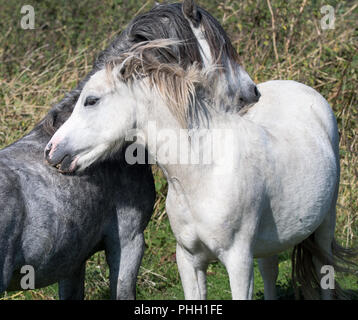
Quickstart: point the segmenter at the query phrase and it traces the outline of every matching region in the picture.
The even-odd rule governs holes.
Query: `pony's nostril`
[[[49,157],[50,152],[52,148],[52,143],[50,143],[46,146],[45,151],[45,158],[48,159]]]
[[[257,86],[254,86],[254,93],[257,98],[260,94],[258,90]]]

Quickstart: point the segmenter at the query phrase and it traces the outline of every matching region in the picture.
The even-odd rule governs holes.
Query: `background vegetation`
[[[358,5],[357,1],[315,0],[250,0],[198,0],[199,4],[213,14],[222,24],[229,34],[242,59],[242,64],[257,83],[272,79],[293,79],[314,87],[331,103],[338,120],[340,135],[342,173],[338,209],[336,236],[343,245],[357,245],[358,227],[358,98],[357,94],[358,82]],[[43,117],[53,104],[59,101],[90,69],[95,57],[134,16],[151,8],[155,1],[125,0],[46,0],[14,1],[0,0],[0,149],[22,137]],[[152,220],[145,233],[147,246],[138,281],[137,293],[138,299],[183,299],[183,294],[175,261],[175,241],[168,223],[164,205],[166,183],[158,169],[154,168],[157,192],[157,200]],[[108,285],[108,270],[104,261],[103,253],[98,253],[87,263],[86,299],[105,299],[109,298]],[[208,269],[208,299],[230,299],[228,278],[222,264],[214,263]],[[290,280],[290,252],[285,252],[280,257],[279,295],[281,299],[293,298]],[[2,299],[57,299],[57,284],[43,289],[25,292],[10,292],[3,294]],[[20,10],[24,4],[32,4],[36,12],[35,30],[23,30],[20,26],[21,15]],[[335,30],[322,30],[320,24],[321,16],[320,7],[330,3],[335,9]],[[256,266],[255,271],[255,299],[263,299],[263,284]],[[339,279],[343,287],[358,290],[357,279],[341,275]]]

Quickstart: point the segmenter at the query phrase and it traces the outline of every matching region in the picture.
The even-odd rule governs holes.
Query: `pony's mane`
[[[203,85],[207,79],[206,73],[197,62],[185,68],[177,62],[167,63],[162,62],[162,57],[159,53],[169,56],[174,54],[171,48],[180,46],[181,42],[174,39],[161,39],[151,41],[143,42],[133,46],[129,51],[122,54],[118,57],[115,57],[107,63],[106,68],[108,73],[112,76],[112,71],[116,68],[116,75],[122,81],[126,83],[131,83],[135,80],[144,78],[148,79],[149,85],[151,90],[155,90],[163,99],[173,115],[178,121],[183,128],[193,127],[193,121],[199,122],[201,120],[192,117],[189,115],[194,114],[192,109],[198,108],[197,89],[198,84]],[[201,111],[208,115],[208,110],[204,109],[204,105],[200,104],[203,108]]]
[[[59,103],[54,106],[43,120],[38,125],[35,129],[43,134],[51,136],[68,118],[71,114],[76,103],[85,84],[93,74],[106,66],[110,60],[128,50],[138,43],[160,39],[176,39],[182,42],[170,46],[171,51],[166,48],[157,48],[157,57],[163,63],[175,63],[186,69],[190,66],[195,64],[201,67],[203,63],[199,44],[188,21],[184,16],[182,12],[182,4],[177,3],[175,4],[165,4],[156,6],[148,12],[140,15],[133,19],[122,33],[110,44],[108,48],[101,52],[95,61],[93,66],[93,70],[83,79],[75,89],[68,93]],[[232,70],[236,70],[236,64],[238,67],[238,56],[225,32],[217,20],[202,8],[198,8],[205,37],[210,47],[212,58],[219,64]],[[236,92],[235,84],[229,86],[228,90],[229,97]],[[190,110],[195,113],[188,116],[194,116],[200,108]]]
[[[178,45],[173,48],[174,56],[167,56],[163,53],[162,58],[169,62],[175,61],[186,67],[195,62],[203,64],[199,43],[193,32],[192,28],[188,20],[184,16],[182,12],[182,3],[168,4],[158,5],[148,12],[136,17],[128,27],[126,31],[134,40],[145,41],[151,41],[159,39],[175,39],[183,41]],[[226,33],[218,21],[212,15],[202,8],[198,7],[198,13],[200,16],[200,22],[207,42],[208,42],[213,60],[222,65],[239,63],[239,58]]]

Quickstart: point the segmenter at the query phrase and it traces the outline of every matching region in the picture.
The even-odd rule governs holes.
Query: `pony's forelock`
[[[202,85],[208,79],[208,75],[214,68],[206,69],[202,69],[199,63],[195,63],[185,68],[178,63],[163,63],[157,55],[156,49],[166,50],[168,54],[171,54],[171,47],[180,45],[183,41],[172,39],[161,39],[159,40],[147,41],[135,45],[128,51],[109,61],[106,66],[107,73],[112,77],[117,77],[119,81],[122,81],[128,84],[141,79],[146,78],[150,88],[155,90],[163,99],[173,115],[178,121],[182,127],[190,127],[190,108],[194,107],[196,98],[196,88],[198,84]]]

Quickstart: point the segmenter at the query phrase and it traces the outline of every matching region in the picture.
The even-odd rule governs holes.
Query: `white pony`
[[[125,53],[106,68],[96,72],[85,85],[72,115],[51,139],[45,152],[47,160],[54,165],[51,157],[55,151],[58,159],[71,160],[70,172],[83,170],[96,161],[109,157],[113,151],[124,145],[128,132],[134,129],[141,131],[137,142],[142,142],[164,172],[169,185],[166,207],[172,229],[177,241],[177,262],[186,299],[206,299],[206,269],[211,259],[219,259],[227,268],[233,299],[251,299],[253,290],[253,258],[260,258],[260,270],[264,278],[266,299],[276,298],[275,285],[277,274],[277,254],[296,245],[296,260],[294,266],[304,290],[313,281],[320,282],[322,265],[333,263],[334,250],[335,211],[339,182],[339,161],[338,134],[335,116],[326,100],[311,87],[292,81],[269,81],[258,86],[261,96],[259,102],[241,112],[226,112],[219,108],[220,102],[216,97],[219,71],[212,66],[203,69],[195,64],[185,69],[178,64],[165,64],[157,59],[158,49],[169,50],[174,41],[160,40],[137,45],[129,53]],[[212,139],[207,139],[215,130],[230,131],[230,145],[219,158],[230,161],[223,164],[215,158],[210,164],[182,162],[192,150],[203,159]],[[169,132],[179,139],[180,152],[173,152],[167,138]],[[311,260],[317,276],[312,276],[305,267],[307,257]],[[321,289],[323,299],[333,298],[333,288]],[[154,122],[156,129],[154,136],[150,128]],[[195,120],[187,115],[202,114]]]

